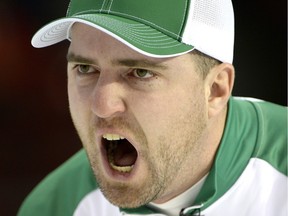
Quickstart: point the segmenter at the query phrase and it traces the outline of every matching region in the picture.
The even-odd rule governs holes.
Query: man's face
[[[194,184],[197,179],[205,159],[206,146],[203,141],[208,121],[207,106],[207,97],[205,93],[205,81],[197,70],[192,55],[188,54],[179,57],[158,59],[145,56],[136,52],[109,36],[91,27],[81,24],[75,24],[72,29],[72,39],[68,54],[68,88],[70,108],[74,124],[86,150],[93,170],[103,193],[114,204],[123,207],[136,207],[152,201],[165,201],[170,199]]]

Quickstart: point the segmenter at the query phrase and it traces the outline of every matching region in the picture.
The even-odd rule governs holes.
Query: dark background
[[[0,7],[0,111],[1,132],[0,141],[1,146],[0,155],[0,215],[6,216],[15,215],[20,204],[33,187],[47,174],[81,148],[81,144],[75,132],[69,115],[66,90],[66,62],[65,58],[68,41],[63,43],[43,49],[35,49],[31,47],[30,40],[34,32],[40,27],[53,19],[65,15],[68,0],[63,1],[53,0],[48,1],[30,0],[1,0]],[[233,94],[239,96],[246,96],[260,98],[283,105],[287,105],[287,6],[286,0],[271,1],[267,0],[233,0],[236,19],[236,31],[234,64],[236,69],[236,82]]]

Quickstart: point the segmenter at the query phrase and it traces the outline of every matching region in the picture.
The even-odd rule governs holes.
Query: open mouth
[[[132,144],[126,139],[117,134],[105,134],[102,139],[104,146],[106,150],[108,162],[111,168],[116,171],[123,173],[128,173],[132,171],[137,159],[138,155],[136,150]]]

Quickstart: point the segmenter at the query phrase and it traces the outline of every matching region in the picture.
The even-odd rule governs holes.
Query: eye
[[[146,79],[153,77],[154,75],[151,71],[144,69],[134,69],[131,74],[135,77],[137,78]]]
[[[95,70],[92,66],[88,65],[80,64],[81,65],[77,65],[77,69],[80,74],[86,74],[95,72]]]

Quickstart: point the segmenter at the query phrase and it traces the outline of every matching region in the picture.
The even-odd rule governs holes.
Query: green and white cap
[[[83,23],[96,28],[110,35],[138,52],[151,57],[171,57],[181,55],[196,49],[203,53],[223,62],[232,63],[233,59],[234,35],[234,14],[231,0],[71,0],[68,9],[66,17],[54,21],[41,28],[32,39],[32,46],[39,48],[49,46],[69,38],[70,30],[71,26],[76,22]]]

